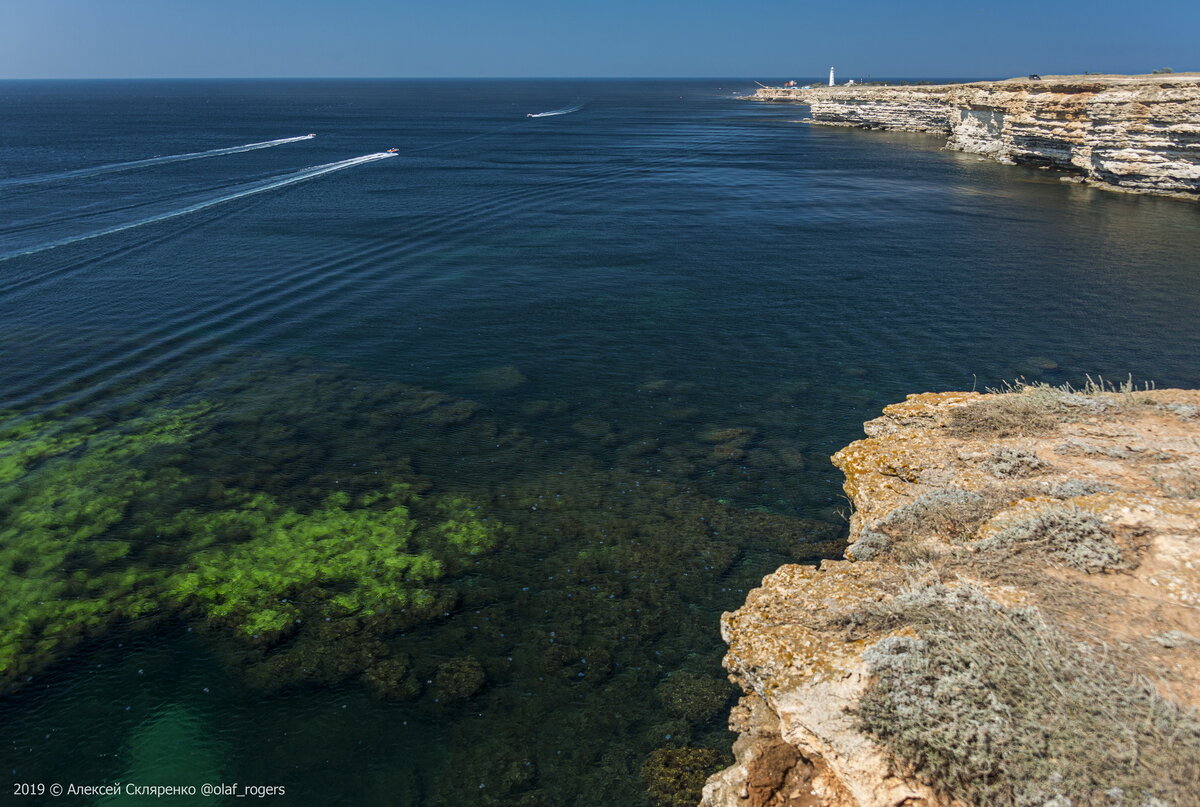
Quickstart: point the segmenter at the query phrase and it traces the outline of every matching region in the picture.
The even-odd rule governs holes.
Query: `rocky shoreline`
[[[868,436],[834,455],[854,510],[846,559],[813,566],[787,565],[765,578],[740,609],[722,618],[727,670],[745,694],[731,715],[736,763],[708,780],[703,807],[892,807],[926,805],[1096,805],[1150,807],[1196,805],[1200,781],[1200,465],[1200,391],[1030,387],[995,394],[951,392],[910,396],[864,426]]]
[[[905,86],[845,85],[830,87],[763,88],[749,98],[762,101],[795,101],[811,107],[812,123],[933,133],[947,137],[947,149],[983,155],[999,162],[1062,170],[1089,184],[1106,189],[1200,199],[1200,73],[1131,76],[1059,76],[961,84]]]

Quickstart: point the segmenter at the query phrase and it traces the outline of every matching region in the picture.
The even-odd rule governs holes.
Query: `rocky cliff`
[[[924,86],[848,86],[761,90],[753,97],[762,100],[792,100],[810,105],[813,123],[926,132],[946,135],[949,149],[985,155],[1002,162],[1065,170],[1097,186],[1119,190],[1200,198],[1200,73],[1141,76],[1049,76],[1041,79]]]
[[[948,393],[914,395],[865,425],[867,436],[834,455],[854,510],[846,559],[814,566],[784,565],[750,593],[742,608],[722,618],[727,670],[745,694],[731,716],[736,763],[708,780],[703,807],[916,807],[920,805],[1090,805],[1156,807],[1200,804],[1200,506],[1200,391],[1072,390],[1036,386],[1000,394]]]

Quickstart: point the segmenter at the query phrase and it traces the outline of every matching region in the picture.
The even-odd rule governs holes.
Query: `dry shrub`
[[[893,510],[876,524],[876,529],[901,540],[924,536],[937,536],[955,542],[963,541],[971,537],[980,525],[1010,502],[1010,497],[1001,490],[991,489],[972,491],[954,488],[932,490]]]
[[[981,550],[1015,552],[1032,550],[1042,552],[1074,569],[1088,573],[1096,573],[1123,568],[1124,564],[1121,552],[1111,532],[1094,514],[1077,507],[1056,504],[1039,510],[1031,514],[1010,520],[1003,528],[974,545]]]
[[[1028,392],[996,394],[972,404],[956,407],[950,412],[948,426],[954,436],[962,438],[985,438],[1046,435],[1054,432],[1058,427],[1063,409],[1057,395],[1048,391],[1032,390]]]
[[[993,448],[988,458],[984,463],[984,468],[992,475],[1001,478],[1026,477],[1045,472],[1050,467],[1032,452],[1018,448],[1006,446],[998,446]]]
[[[957,407],[950,412],[948,426],[953,435],[964,438],[980,438],[1047,435],[1056,431],[1060,422],[1075,420],[1086,414],[1119,414],[1157,405],[1145,392],[1153,388],[1153,384],[1136,385],[1131,378],[1117,384],[1088,376],[1083,386],[1078,389],[1069,384],[1056,386],[1019,380],[988,391],[990,395],[977,402]]]
[[[1098,646],[1075,642],[1046,622],[1036,607],[1005,608],[973,586],[934,583],[913,586],[889,602],[864,604],[846,620],[874,631],[913,627],[918,636],[890,636],[874,644],[864,656],[874,677],[856,711],[860,726],[888,749],[896,763],[951,797],[990,807],[1030,807],[1049,804],[1102,805],[1194,804],[1200,773],[1200,720],[1160,696],[1148,682],[1122,673]]]

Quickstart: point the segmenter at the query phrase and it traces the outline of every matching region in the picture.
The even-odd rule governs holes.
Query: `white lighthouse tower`
[[[835,86],[835,74],[834,67],[831,66],[829,72],[829,79],[828,86]]]

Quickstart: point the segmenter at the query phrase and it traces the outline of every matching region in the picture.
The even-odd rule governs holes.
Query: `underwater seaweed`
[[[113,529],[119,523],[135,521],[137,512],[152,509],[182,482],[171,452],[197,432],[208,405],[160,410],[104,430],[96,420],[41,417],[22,419],[0,431],[0,523],[0,586],[6,594],[0,601],[0,680],[10,680],[35,668],[83,638],[115,620],[149,615],[158,609],[153,583],[159,575],[136,564],[137,542],[146,536],[134,528],[116,536]]]
[[[245,497],[239,506],[208,513],[188,511],[179,515],[173,528],[205,548],[190,555],[186,569],[168,578],[164,597],[184,605],[195,605],[205,617],[233,623],[242,634],[253,638],[287,631],[303,617],[350,616],[393,609],[421,611],[437,599],[427,585],[444,577],[448,567],[457,567],[461,556],[477,554],[494,546],[498,530],[486,527],[461,499],[438,501],[437,510],[450,517],[426,529],[410,515],[410,506],[420,500],[401,484],[384,491],[353,497],[344,492],[333,493],[307,514],[282,505],[265,493]]]
[[[213,406],[202,403],[154,409],[114,424],[90,418],[11,416],[0,436],[0,584],[6,595],[0,602],[0,679],[11,682],[53,662],[78,642],[120,621],[186,612],[251,639],[280,639],[306,618],[355,616],[399,609],[420,620],[441,612],[447,599],[431,585],[495,545],[504,528],[485,520],[470,501],[454,495],[421,499],[406,481],[358,494],[334,491],[306,511],[283,503],[267,493],[208,486],[204,508],[183,506],[204,484],[181,470],[187,448],[213,438]]]

